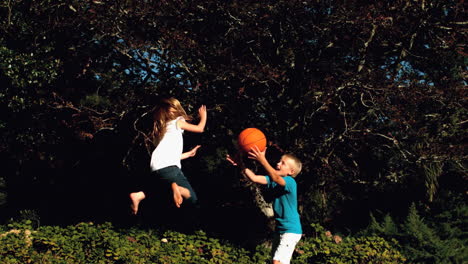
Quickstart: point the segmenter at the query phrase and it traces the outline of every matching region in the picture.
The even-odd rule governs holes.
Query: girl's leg
[[[182,202],[180,202],[180,197],[187,200],[191,204],[195,205],[197,201],[197,197],[190,184],[187,179],[179,168],[175,166],[171,166],[158,170],[157,172],[160,179],[170,184],[173,194],[173,198],[175,203],[178,208]]]
[[[198,200],[197,196],[188,180],[184,175],[182,171],[180,170],[178,175],[177,182],[180,192],[184,199],[188,201],[190,205],[196,205]]]
[[[191,196],[190,192],[191,191],[186,188],[178,185],[174,181],[171,185],[172,190],[173,192],[173,196],[176,207],[180,208],[181,203],[182,205],[183,199],[187,199]]]
[[[173,192],[173,196],[174,202],[176,206],[176,207],[180,208],[181,205],[183,201],[183,197],[181,193],[178,185],[174,182],[171,185],[172,190]]]
[[[132,202],[130,206],[132,210],[132,212],[135,216],[138,212],[138,210],[139,204],[142,200],[146,198],[145,194],[141,191],[139,192],[134,192],[129,195]]]
[[[191,196],[190,190],[184,187],[180,186],[179,185],[179,190],[181,194],[184,197],[182,198],[189,199]]]

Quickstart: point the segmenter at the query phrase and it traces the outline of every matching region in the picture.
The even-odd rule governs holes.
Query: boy
[[[251,182],[266,185],[268,190],[272,192],[273,198],[273,207],[275,216],[276,226],[275,236],[273,243],[272,253],[273,257],[272,264],[289,264],[296,245],[299,241],[302,235],[302,229],[299,214],[297,208],[297,185],[294,179],[299,173],[302,167],[301,161],[291,154],[284,154],[274,169],[265,158],[266,149],[262,152],[255,145],[248,154],[249,159],[257,160],[265,169],[268,175],[267,176],[257,175],[251,170],[247,168],[241,168],[243,172]],[[236,167],[238,163],[228,155],[227,160]]]

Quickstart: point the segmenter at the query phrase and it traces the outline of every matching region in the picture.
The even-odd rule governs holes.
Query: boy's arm
[[[207,112],[206,107],[207,106],[203,105],[199,108],[198,113],[199,111],[200,120],[198,124],[196,125],[189,123],[184,120],[181,120],[177,121],[177,124],[181,129],[186,130],[191,132],[200,133],[204,132],[204,130],[207,120]]]
[[[265,169],[267,173],[271,178],[271,179],[279,185],[283,186],[287,185],[283,177],[279,175],[275,169],[270,165],[265,156],[266,151],[267,147],[263,152],[259,150],[257,146],[254,146],[249,153],[249,158],[257,160]]]
[[[268,183],[266,177],[261,175],[257,175],[251,170],[247,168],[246,168],[239,162],[234,158],[229,155],[227,155],[226,158],[226,160],[230,162],[231,164],[235,166],[239,166],[242,170],[241,171],[249,180],[255,183],[266,185]]]
[[[255,183],[262,184],[262,185],[266,185],[268,182],[266,176],[261,175],[257,175],[251,170],[247,168],[246,168],[241,172],[249,178],[249,180]]]
[[[198,148],[202,147],[200,146],[202,145],[198,145],[196,146],[192,149],[191,150],[181,154],[181,160],[191,157],[195,156],[197,152]]]

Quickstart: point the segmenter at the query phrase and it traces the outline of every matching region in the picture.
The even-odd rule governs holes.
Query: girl
[[[184,198],[194,205],[197,200],[196,195],[187,179],[184,175],[181,169],[181,160],[187,158],[195,156],[200,145],[198,145],[188,152],[182,153],[183,149],[183,139],[182,135],[184,130],[197,133],[203,133],[207,119],[207,113],[206,106],[202,105],[198,110],[200,120],[197,125],[188,123],[191,119],[186,113],[177,99],[172,98],[162,100],[155,108],[153,114],[153,129],[151,136],[153,143],[156,147],[152,153],[150,165],[151,173],[151,178],[155,177],[165,182],[170,184],[173,193],[173,197],[176,207],[180,208]],[[145,190],[140,191],[131,193],[130,198],[132,202],[131,207],[133,214],[137,214],[139,203],[146,198]],[[146,190],[152,186],[145,186]]]

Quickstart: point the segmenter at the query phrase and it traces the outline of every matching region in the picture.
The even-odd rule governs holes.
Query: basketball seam
[[[244,145],[249,145],[254,144],[258,142],[262,141],[266,138],[262,138],[258,140],[250,143]]]
[[[245,139],[248,138],[249,135],[257,131],[256,129],[250,129],[250,133],[249,133],[244,136],[243,136],[242,140],[244,140],[240,143],[243,145],[245,144]]]

